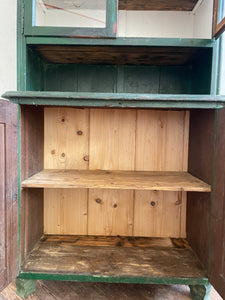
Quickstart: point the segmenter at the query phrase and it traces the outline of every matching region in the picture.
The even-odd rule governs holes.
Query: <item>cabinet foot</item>
[[[36,280],[24,279],[16,278],[17,295],[23,298],[25,298],[32,294],[35,291],[36,287]]]
[[[205,284],[207,285],[190,285],[190,290],[191,298],[194,300],[210,300],[210,296],[211,286],[210,284]]]

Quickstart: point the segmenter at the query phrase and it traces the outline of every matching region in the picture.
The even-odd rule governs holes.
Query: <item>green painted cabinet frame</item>
[[[94,44],[117,45],[143,45],[154,46],[158,45],[162,46],[209,47],[213,47],[213,56],[212,71],[214,75],[211,82],[211,94],[205,97],[190,95],[183,96],[181,95],[174,96],[146,95],[146,99],[141,98],[142,95],[128,95],[126,96],[118,94],[110,95],[99,94],[94,96],[97,101],[95,105],[100,107],[111,105],[118,107],[131,106],[151,108],[189,108],[193,110],[198,109],[215,110],[215,120],[217,136],[224,136],[225,129],[224,118],[225,120],[224,98],[218,96],[214,96],[217,92],[217,78],[219,67],[218,56],[219,50],[219,43],[214,40],[163,39],[125,39],[121,38],[113,39],[72,38],[77,36],[102,37],[115,37],[116,32],[112,30],[116,27],[117,0],[107,0],[108,6],[108,11],[112,15],[108,21],[109,26],[107,30],[103,32],[98,29],[95,31],[88,29],[85,34],[81,33],[81,29],[75,28],[61,28],[39,27],[32,26],[32,4],[31,0],[18,0],[18,90],[27,91],[26,83],[27,71],[27,46],[36,44],[71,45],[81,44],[86,45]],[[211,238],[209,247],[212,261],[210,266],[212,278],[194,278],[188,280],[184,278],[168,278],[161,280],[157,278],[148,279],[142,278],[137,282],[143,283],[180,284],[189,284],[191,287],[191,292],[193,299],[209,299],[204,296],[209,290],[208,281],[212,282],[216,288],[220,279],[220,292],[225,294],[224,285],[225,274],[222,274],[223,269],[217,270],[223,258],[218,257],[216,250],[223,240],[212,235],[217,232],[224,230],[224,217],[219,219],[221,223],[218,223],[218,210],[222,212],[225,206],[224,191],[224,179],[225,173],[220,162],[223,158],[225,153],[223,140],[218,138],[215,142],[215,148],[217,141],[218,149],[214,155],[217,156],[215,165],[213,166],[214,178],[217,182],[213,192],[216,197],[213,213],[211,217]],[[67,94],[55,93],[23,92],[5,95],[22,105],[67,105],[74,106],[91,105],[93,95],[85,94]],[[17,282],[21,296],[26,296],[35,289],[35,280],[39,279],[56,280],[90,281],[113,282],[121,282],[119,278],[84,277],[75,275],[70,275],[31,273],[24,273],[19,270],[19,275]],[[23,16],[23,4],[25,4],[25,14],[24,27],[22,22]],[[131,282],[130,279],[124,278],[122,282]],[[205,130],[204,125],[198,130]],[[217,259],[216,264],[213,260],[212,257]]]
[[[81,37],[89,37],[94,38],[103,37],[112,38],[116,36],[117,28],[117,12],[118,0],[106,0],[106,27],[102,28],[78,27],[58,27],[36,26],[33,23],[34,8],[36,0],[24,0],[24,32],[25,36],[58,36]]]

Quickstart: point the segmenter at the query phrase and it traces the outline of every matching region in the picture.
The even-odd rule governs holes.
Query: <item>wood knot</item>
[[[61,122],[65,122],[65,118],[63,117],[61,120]]]
[[[51,154],[54,155],[56,153],[54,149],[52,151],[51,149]]]
[[[156,206],[156,202],[155,201],[151,201],[150,204],[153,208],[154,207]]]
[[[89,156],[87,155],[83,157],[84,162],[85,161],[89,161]]]
[[[77,133],[77,135],[82,135],[84,133],[80,130],[78,130]]]
[[[181,205],[182,201],[181,200],[177,200],[175,203],[175,205]]]
[[[65,153],[62,153],[61,156],[64,157],[65,157]]]
[[[116,207],[119,205],[115,204],[113,206],[114,208],[118,208]]]
[[[95,203],[101,204],[102,202],[103,201],[99,198],[98,197],[95,201],[97,202]]]

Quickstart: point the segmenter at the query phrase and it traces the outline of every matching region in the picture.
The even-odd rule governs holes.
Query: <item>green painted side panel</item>
[[[35,52],[30,49],[28,49],[27,54],[27,61],[26,80],[26,86],[27,90],[36,91],[34,90],[43,91],[44,78],[43,77],[43,69],[44,67],[42,59],[38,56],[36,52]]]
[[[206,93],[210,94],[211,81],[212,73],[212,49],[208,48],[210,49],[207,49],[195,58],[195,60],[192,65],[193,66],[193,70],[191,80],[191,89],[193,93],[197,94],[201,94]]]
[[[120,46],[118,45],[125,46],[162,46],[191,47],[212,47],[216,44],[215,40],[209,39],[197,39],[163,38],[132,38],[118,37],[115,39],[93,39],[89,38],[55,37],[27,37],[25,42],[29,45],[39,45],[43,44],[54,45],[115,45]]]
[[[152,284],[175,284],[198,285],[203,285],[208,283],[208,278],[164,278],[156,277],[158,278],[138,277],[115,277],[96,275],[90,276],[92,275],[87,275],[65,274],[58,274],[36,273],[25,273],[21,272],[18,277],[24,279],[52,280],[69,281],[92,282],[118,283],[129,283]]]

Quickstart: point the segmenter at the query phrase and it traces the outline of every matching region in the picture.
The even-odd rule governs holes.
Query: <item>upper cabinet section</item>
[[[101,37],[133,37],[156,38],[183,38],[212,39],[212,27],[213,15],[214,0],[208,0],[135,0],[24,0],[25,6],[25,24],[24,33],[28,36],[48,36],[91,37],[96,38]]]
[[[25,27],[24,29],[25,35],[50,36],[59,36],[82,37],[116,37],[117,21],[117,0],[25,0]]]

